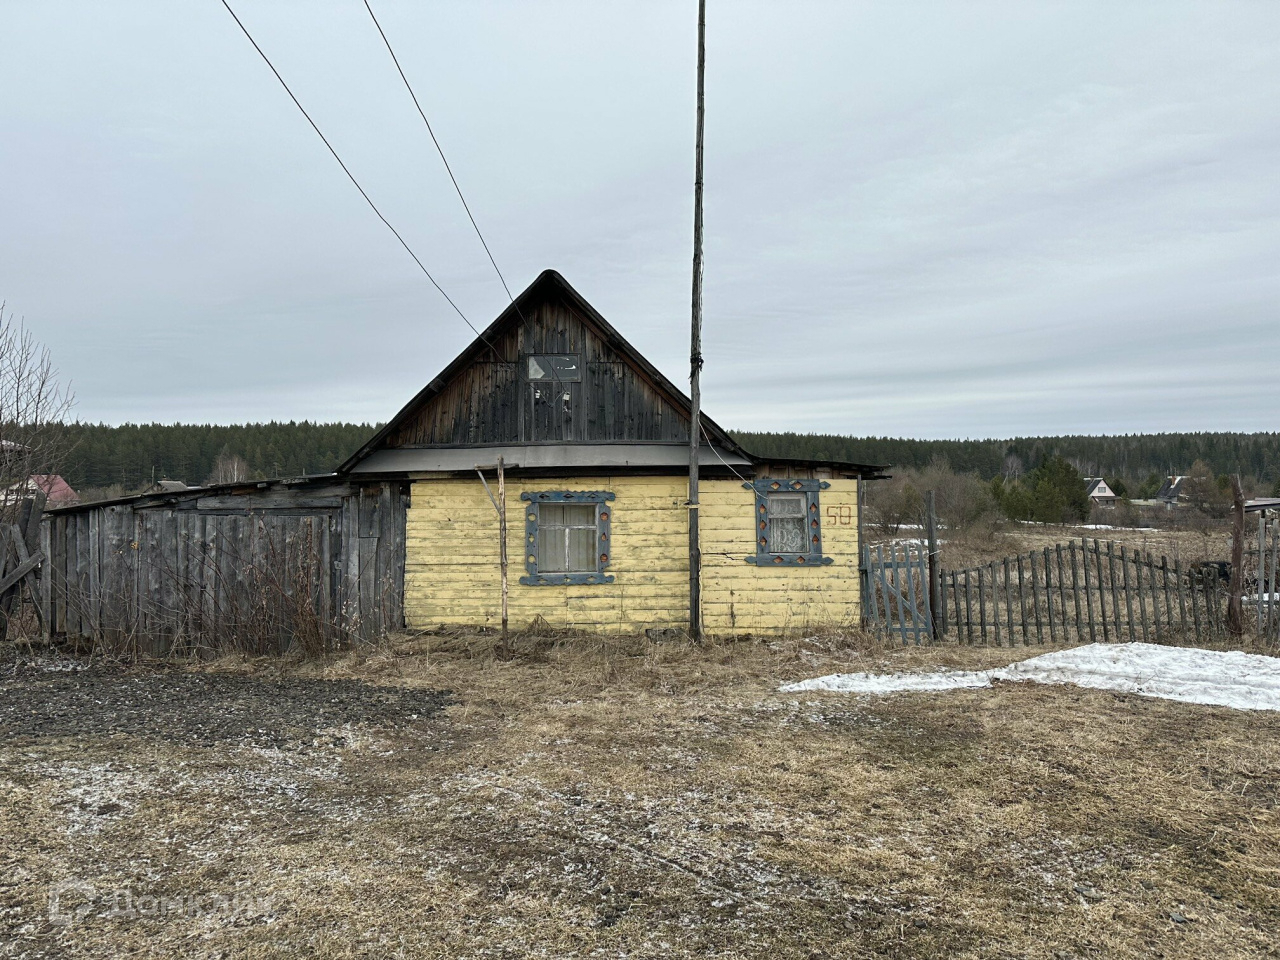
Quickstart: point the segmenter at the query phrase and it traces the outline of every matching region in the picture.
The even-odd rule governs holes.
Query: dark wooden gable
[[[633,350],[612,329],[602,324],[557,274],[545,274],[467,352],[396,419],[390,425],[379,447],[516,443],[686,442],[690,437],[686,400],[635,358]],[[539,355],[572,355],[578,362],[577,380],[530,381],[527,358]]]

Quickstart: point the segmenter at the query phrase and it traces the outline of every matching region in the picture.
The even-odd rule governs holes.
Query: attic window
[[[577,382],[581,380],[581,369],[578,355],[557,355],[543,354],[526,356],[526,379],[531,382],[545,381],[568,382]]]

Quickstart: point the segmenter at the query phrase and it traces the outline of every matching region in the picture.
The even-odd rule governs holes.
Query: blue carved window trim
[[[522,492],[520,499],[528,504],[525,509],[526,537],[524,548],[527,575],[520,578],[520,584],[532,586],[588,585],[612,583],[615,578],[605,572],[611,561],[611,508],[604,505],[615,500],[615,494],[607,491],[561,491]],[[545,503],[596,503],[596,573],[539,573],[537,561],[539,506]]]
[[[821,512],[819,504],[819,491],[830,487],[829,482],[812,479],[783,479],[763,478],[750,482],[744,482],[743,487],[755,491],[755,528],[756,554],[745,558],[746,562],[762,566],[818,566],[834,563],[833,558],[822,555],[821,528]],[[778,553],[770,550],[768,540],[768,496],[772,493],[802,493],[805,497],[805,509],[810,550],[805,553]]]

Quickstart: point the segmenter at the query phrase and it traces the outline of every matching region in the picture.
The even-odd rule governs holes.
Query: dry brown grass
[[[944,568],[963,569],[1067,542],[1085,537],[1105,541],[1109,540],[1159,556],[1166,556],[1172,564],[1176,557],[1185,564],[1205,560],[1221,560],[1229,558],[1230,525],[1223,523],[1192,529],[1092,529],[1074,526],[1006,523],[999,528],[979,528],[954,533],[942,532],[940,551]],[[868,529],[867,538],[869,543],[888,543],[894,540],[919,538],[923,534],[916,530],[904,530],[894,538]]]
[[[217,669],[302,681],[360,680],[372,687],[450,689],[454,701],[443,714],[315,732],[283,748],[198,747],[148,736],[63,738],[11,733],[0,749],[0,841],[5,852],[0,920],[13,955],[423,956],[482,957],[548,956],[1245,957],[1272,955],[1280,932],[1280,717],[1067,688],[1004,684],[988,689],[870,699],[838,694],[779,694],[778,683],[837,670],[922,669],[1007,663],[1012,651],[980,648],[888,649],[856,637],[708,644],[553,636],[521,637],[495,657],[495,637],[459,634],[408,638],[370,655],[315,665],[221,661]],[[44,920],[49,885],[71,877],[174,896],[186,891],[270,895],[270,918],[94,918],[56,928]]]

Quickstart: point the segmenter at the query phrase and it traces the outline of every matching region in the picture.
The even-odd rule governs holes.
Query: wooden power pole
[[[694,202],[694,237],[691,320],[690,389],[691,405],[690,426],[689,501],[689,535],[690,635],[695,640],[701,640],[701,606],[699,512],[699,452],[701,427],[700,418],[700,373],[703,363],[701,348],[703,254],[703,163],[705,44],[705,0],[699,0],[698,16],[697,92]]]

